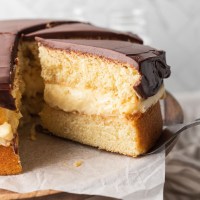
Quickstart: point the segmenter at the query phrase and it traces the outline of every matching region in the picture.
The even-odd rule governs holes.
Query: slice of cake
[[[73,21],[31,20],[13,20],[11,21],[0,21],[0,42],[1,46],[0,51],[0,175],[15,174],[20,173],[22,169],[18,149],[18,131],[19,121],[23,115],[23,119],[34,122],[34,117],[40,114],[43,127],[58,136],[103,149],[135,157],[147,151],[155,142],[161,133],[162,121],[159,103],[159,99],[163,97],[164,93],[163,79],[170,75],[170,70],[165,60],[165,53],[150,47],[142,45],[142,40],[135,34],[121,32],[94,26],[88,23]],[[36,42],[35,37],[40,37]]]
[[[33,121],[33,116],[37,116],[43,106],[43,96],[44,84],[40,74],[41,74],[41,68],[38,56],[38,47],[34,36],[39,36],[43,38],[58,38],[62,39],[67,38],[76,38],[97,39],[101,40],[102,39],[130,41],[136,43],[142,43],[142,41],[137,35],[128,33],[121,32],[94,26],[88,23],[84,23],[75,21],[61,21],[43,20],[39,19],[37,20],[14,20],[0,21],[0,46],[1,44],[0,53],[0,175],[15,174],[21,172],[22,168],[20,162],[18,147],[18,131],[19,119],[23,116],[24,120]]]
[[[39,55],[42,68],[42,75],[45,85],[44,96],[45,104],[40,116],[43,127],[58,136],[109,151],[123,154],[135,157],[146,152],[150,149],[161,134],[162,126],[162,117],[158,100],[164,96],[163,79],[170,75],[170,70],[165,60],[165,53],[144,45],[134,44],[130,42],[112,40],[52,40],[37,38],[39,45]]]

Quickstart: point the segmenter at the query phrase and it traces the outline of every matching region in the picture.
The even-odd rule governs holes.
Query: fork
[[[195,121],[189,123],[179,124],[168,126],[165,128],[164,129],[162,133],[162,137],[158,140],[155,146],[146,153],[142,155],[149,155],[158,153],[164,150],[165,148],[166,153],[169,153],[170,149],[172,148],[174,143],[180,134],[184,132],[186,130],[192,127],[200,125],[200,119],[196,119]]]

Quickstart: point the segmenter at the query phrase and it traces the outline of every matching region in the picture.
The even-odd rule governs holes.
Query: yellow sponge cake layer
[[[146,107],[146,102],[139,98],[132,86],[140,79],[140,75],[137,70],[128,64],[117,62],[111,62],[110,60],[93,55],[74,52],[73,51],[69,52],[49,48],[44,46],[40,46],[39,49],[42,68],[42,77],[44,78],[45,84],[44,99],[50,106],[55,107],[68,112],[77,111],[81,113],[94,114],[116,115],[117,114],[133,114],[137,112],[145,112],[145,110],[157,102],[164,94],[164,89],[162,86],[158,94],[154,95],[148,102],[148,106]]]
[[[111,116],[89,115],[74,113],[69,113],[49,107],[50,106],[46,105],[41,113],[41,118],[43,127],[48,129],[49,131],[58,136],[62,137],[85,144],[100,148],[108,151],[115,152],[135,157],[139,155],[148,151],[154,144],[160,135],[162,128],[162,120],[161,116],[159,103],[151,108],[144,114],[133,116]]]

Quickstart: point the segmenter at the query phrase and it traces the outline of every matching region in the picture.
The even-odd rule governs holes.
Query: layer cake
[[[20,122],[33,121],[35,116],[40,116],[42,126],[49,131],[58,136],[103,149],[135,157],[147,151],[153,145],[160,134],[162,127],[162,119],[158,100],[163,97],[164,93],[163,79],[170,75],[170,70],[165,60],[165,52],[146,46],[142,45],[142,41],[136,34],[120,32],[94,26],[88,23],[73,21],[31,20],[0,21],[0,43],[4,48],[0,48],[0,175],[16,174],[22,171],[19,157],[18,146],[18,137],[17,130]]]
[[[42,69],[42,75],[45,85],[44,96],[45,104],[40,116],[43,127],[47,129],[55,135],[85,144],[97,147],[108,151],[115,152],[135,157],[148,151],[152,146],[160,135],[162,128],[162,120],[158,100],[164,96],[164,90],[161,79],[167,77],[169,72],[164,59],[164,52],[147,46],[132,43],[127,41],[105,40],[57,40],[36,38],[39,43],[39,53]]]

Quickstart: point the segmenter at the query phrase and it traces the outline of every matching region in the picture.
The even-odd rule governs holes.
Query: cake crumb
[[[64,161],[63,166],[67,166],[69,165],[65,162]]]
[[[75,167],[80,167],[83,163],[83,161],[79,160],[81,161],[76,161],[74,164]]]
[[[30,140],[35,141],[37,139],[36,136],[35,124],[33,124],[30,131]]]
[[[30,138],[33,142],[34,141],[36,140],[36,136],[35,135],[31,135]]]

